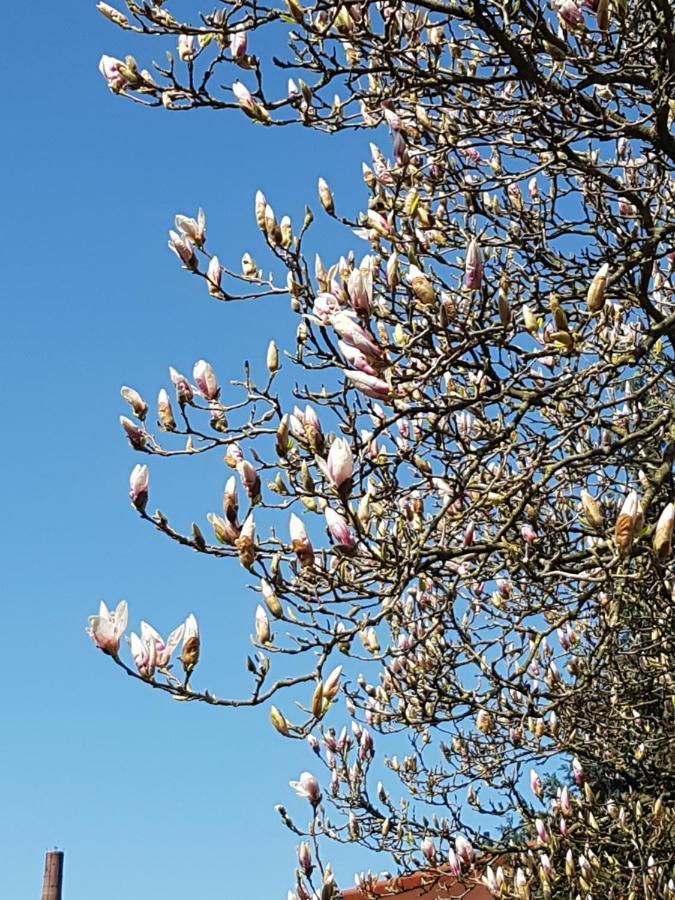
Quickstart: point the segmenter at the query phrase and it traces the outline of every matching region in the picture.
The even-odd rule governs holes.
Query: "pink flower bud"
[[[455,838],[455,850],[460,861],[468,865],[472,864],[474,857],[474,851],[470,842],[463,836],[460,835]]]
[[[149,474],[147,465],[141,465],[137,464],[132,471],[130,477],[130,489],[129,494],[132,504],[139,512],[143,512],[147,504],[148,496]]]
[[[575,783],[579,786],[583,786],[585,777],[583,768],[581,762],[575,757],[572,762],[572,770]]]
[[[158,669],[166,668],[169,664],[173,654],[183,638],[185,627],[184,623],[172,631],[165,642],[161,636],[154,628],[144,621],[141,621],[141,641],[148,647],[150,640],[154,640],[156,653],[156,665]]]
[[[377,371],[370,363],[367,357],[359,350],[347,344],[344,341],[338,340],[338,347],[348,364],[356,370],[375,376],[377,375]]]
[[[246,55],[247,47],[247,32],[244,30],[239,30],[232,33],[230,39],[230,51],[234,60],[240,60]]]
[[[136,450],[142,450],[145,446],[147,439],[147,434],[127,417],[121,416],[120,419],[120,423],[124,430],[132,447]]]
[[[433,864],[436,856],[436,852],[433,841],[428,835],[421,842],[420,848],[424,856],[429,863],[429,864]]]
[[[354,464],[352,452],[349,442],[342,438],[336,438],[331,445],[325,466],[324,472],[332,487],[336,490],[338,490],[349,483],[353,476],[354,468]]]
[[[500,889],[496,874],[490,865],[487,865],[484,882],[492,894],[497,895]],[[452,873],[456,875],[460,873]]]
[[[216,293],[220,289],[221,285],[223,270],[218,257],[214,255],[210,260],[207,270],[207,277],[210,283],[209,286],[209,291]]]
[[[573,30],[584,26],[584,21],[583,14],[574,0],[559,0],[557,7],[558,14],[563,25],[573,29]]]
[[[355,539],[349,527],[343,518],[336,512],[332,508],[327,506],[324,513],[328,529],[331,536],[340,549],[347,550],[352,550],[355,546]]]
[[[568,789],[565,785],[562,789],[560,793],[560,808],[561,812],[565,815],[571,815],[572,811],[572,807],[569,793]]]
[[[374,360],[380,360],[383,355],[382,349],[375,341],[358,323],[353,313],[345,311],[339,311],[330,317],[330,324],[339,336],[349,345],[359,350],[368,358]]]
[[[536,797],[540,799],[543,794],[543,787],[541,779],[537,772],[535,770],[531,770],[530,775],[530,787],[532,792]]]
[[[242,108],[250,113],[254,112],[256,108],[256,104],[250,92],[242,82],[237,81],[232,86],[232,90],[238,103]]]
[[[172,250],[186,268],[190,269],[194,269],[196,265],[196,260],[194,248],[192,244],[188,238],[183,236],[172,230],[169,233],[168,247]]]
[[[191,403],[193,398],[193,393],[192,388],[187,378],[170,366],[169,371],[171,380],[176,392],[177,400],[180,406]]]
[[[122,397],[130,406],[134,415],[143,422],[147,416],[148,406],[138,392],[131,388],[124,385],[120,390],[120,393]]]
[[[538,839],[540,843],[546,845],[549,839],[544,823],[539,817],[535,821],[535,826],[537,834]]]
[[[391,389],[388,383],[381,379],[363,372],[345,370],[345,376],[351,381],[352,386],[367,396],[380,400],[385,400],[390,398],[391,394]]]
[[[311,857],[311,851],[308,842],[303,842],[297,849],[297,856],[299,867],[305,875],[310,875],[313,867]]]
[[[532,544],[536,542],[537,538],[535,530],[528,524],[521,526],[521,535],[528,544]]]
[[[237,471],[240,477],[244,490],[251,501],[255,503],[259,499],[261,483],[257,472],[250,462],[246,460],[241,460],[237,465]]]
[[[196,385],[201,395],[208,400],[213,400],[218,398],[219,394],[219,389],[216,376],[210,365],[205,360],[199,360],[195,365],[193,371],[193,377]]]
[[[479,242],[474,237],[469,244],[466,255],[465,262],[465,274],[464,278],[465,286],[471,290],[478,290],[482,284],[483,270],[482,254]]]
[[[461,864],[454,850],[451,847],[448,852],[448,865],[450,873],[455,877],[459,877],[461,873]]]
[[[157,655],[156,644],[154,638],[150,635],[144,640],[135,633],[132,632],[130,636],[130,649],[133,660],[137,670],[140,676],[147,680],[152,678],[155,671]]]
[[[347,290],[352,308],[358,312],[368,313],[370,309],[370,305],[372,298],[372,278],[364,274],[361,269],[354,269],[349,276],[347,284]]]
[[[128,85],[128,80],[124,72],[126,68],[125,63],[118,59],[105,55],[100,58],[99,66],[99,70],[105,79],[110,89],[116,93],[122,90]]]

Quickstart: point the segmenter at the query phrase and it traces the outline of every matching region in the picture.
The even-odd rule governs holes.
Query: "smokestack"
[[[50,851],[46,852],[42,894],[42,900],[62,900],[62,891],[63,869],[64,855],[63,851]]]

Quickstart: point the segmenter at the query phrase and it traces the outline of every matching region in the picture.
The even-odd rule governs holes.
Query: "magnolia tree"
[[[261,192],[255,197],[255,220],[283,278],[268,278],[249,255],[229,267],[207,240],[205,215],[177,217],[168,246],[212,298],[227,302],[287,294],[297,323],[297,345],[268,351],[266,374],[246,369],[222,394],[214,368],[201,359],[190,377],[170,368],[173,396],[161,388],[155,415],[135,389],[122,388],[131,411],[121,422],[131,445],[143,458],[217,453],[231,469],[219,510],[184,530],[162,512],[148,512],[148,466],[138,464],[131,475],[131,501],[141,518],[179,545],[244,566],[258,591],[250,695],[224,698],[198,684],[199,632],[194,616],[166,639],[144,622],[123,652],[126,606],[91,617],[90,633],[97,645],[131,676],[175,697],[220,707],[268,703],[272,725],[283,736],[308,740],[312,762],[292,786],[309,805],[308,825],[278,806],[283,821],[300,838],[292,900],[340,896],[321,846],[325,838],[387,853],[399,871],[424,868],[430,880],[449,873],[508,898],[675,898],[675,574],[672,553],[675,443],[675,13],[669,0],[501,0],[331,3],[225,1],[182,19],[161,0],[127,1],[125,10],[97,5],[107,19],[166,62],[102,57],[100,69],[112,92],[136,103],[176,110],[233,108],[265,127],[297,124],[327,132],[355,129],[371,157],[363,166],[364,209],[352,215],[322,178],[317,189],[322,213],[344,226],[344,243],[310,262],[304,249],[314,213],[298,224],[277,216]],[[297,385],[278,377],[282,361]],[[357,879],[367,894],[374,877]]]

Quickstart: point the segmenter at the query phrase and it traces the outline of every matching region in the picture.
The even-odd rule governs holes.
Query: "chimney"
[[[62,891],[63,869],[64,855],[63,851],[56,850],[47,852],[45,859],[45,863],[42,894],[42,900],[62,900]]]

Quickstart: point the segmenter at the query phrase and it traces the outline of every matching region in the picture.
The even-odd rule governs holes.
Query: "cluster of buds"
[[[195,616],[190,613],[185,622],[172,631],[165,641],[158,631],[143,620],[140,625],[140,636],[133,631],[128,639],[131,655],[138,675],[145,680],[152,680],[156,671],[169,676],[172,655],[182,642],[182,652],[181,659],[187,682],[199,659],[200,646],[199,629]],[[105,603],[101,601],[98,615],[89,617],[87,632],[97,647],[108,655],[118,659],[121,641],[128,625],[128,609],[126,601],[121,601],[114,611],[110,611]]]

